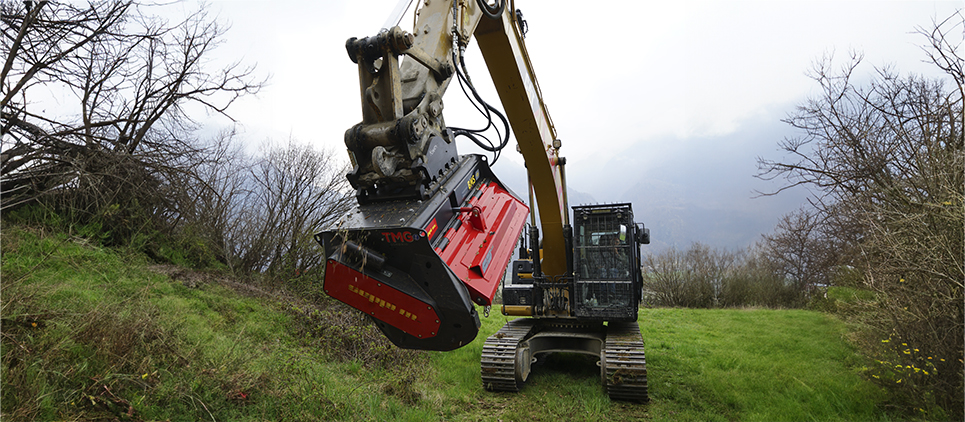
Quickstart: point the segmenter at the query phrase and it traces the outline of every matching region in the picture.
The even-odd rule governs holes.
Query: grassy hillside
[[[890,420],[877,406],[883,394],[860,376],[862,360],[844,339],[847,327],[830,316],[811,311],[641,309],[641,326],[646,343],[652,402],[647,405],[610,402],[600,388],[596,360],[578,355],[553,355],[539,363],[521,394],[483,392],[479,381],[479,355],[485,336],[497,330],[507,319],[495,314],[483,320],[483,332],[471,345],[449,353],[412,352],[389,347],[359,316],[325,300],[310,302],[276,291],[265,291],[213,276],[152,267],[142,257],[96,247],[80,239],[28,228],[4,227],[2,235],[2,380],[0,402],[3,420],[484,420]]]

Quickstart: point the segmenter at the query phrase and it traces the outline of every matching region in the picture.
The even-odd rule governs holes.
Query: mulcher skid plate
[[[444,351],[458,348],[472,341],[477,334],[480,324],[474,305],[490,306],[520,235],[529,211],[526,205],[494,176],[484,159],[477,155],[464,155],[426,198],[368,202],[353,209],[343,217],[335,229],[317,234],[316,239],[323,247],[327,259],[323,287],[327,294],[373,317],[381,331],[396,345],[403,348]]]

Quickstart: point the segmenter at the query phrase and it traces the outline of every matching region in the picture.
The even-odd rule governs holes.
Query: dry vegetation
[[[852,268],[861,274],[852,286],[875,292],[875,302],[852,315],[870,329],[864,347],[880,365],[874,377],[895,394],[895,405],[911,412],[947,412],[951,419],[961,419],[963,410],[963,354],[965,266],[965,148],[963,107],[965,103],[965,78],[960,37],[965,20],[959,12],[918,32],[926,41],[923,50],[941,77],[931,79],[918,75],[903,76],[891,68],[876,69],[868,84],[855,84],[862,58],[857,54],[837,72],[830,58],[818,64],[812,74],[822,93],[799,107],[786,121],[802,134],[781,143],[786,159],[760,161],[763,177],[786,179],[789,185],[808,185],[817,192],[811,217],[792,224],[791,228],[821,242],[818,247],[805,249],[821,263],[828,255],[825,248],[832,247],[835,255],[823,265],[831,269]]]

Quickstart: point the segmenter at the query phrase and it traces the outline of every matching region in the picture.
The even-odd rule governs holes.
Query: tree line
[[[645,306],[701,308],[765,307],[770,308],[800,308],[808,306],[813,295],[824,295],[827,287],[821,283],[811,283],[793,272],[793,267],[782,265],[781,260],[766,242],[761,242],[751,248],[735,251],[712,248],[704,244],[694,243],[683,251],[673,247],[661,253],[648,255],[643,261],[644,287],[643,301]]]

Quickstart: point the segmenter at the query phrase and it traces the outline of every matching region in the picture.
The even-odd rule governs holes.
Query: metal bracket
[[[473,228],[479,231],[485,231],[487,226],[483,218],[481,209],[477,206],[473,206],[471,207],[464,207],[453,209],[454,211],[461,212],[466,212],[470,213],[469,222]]]

